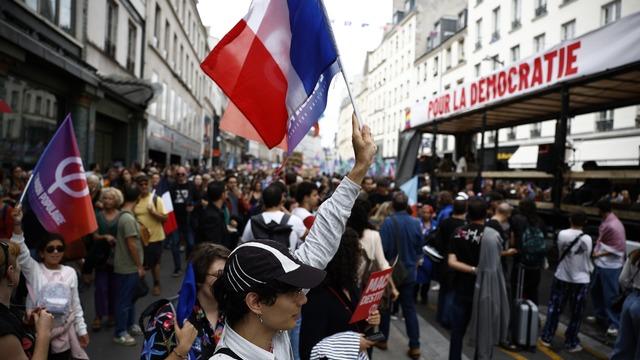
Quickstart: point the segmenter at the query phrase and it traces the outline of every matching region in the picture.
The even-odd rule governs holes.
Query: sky
[[[375,49],[378,45],[382,37],[384,25],[391,22],[391,15],[392,0],[324,0],[328,15],[332,22],[333,29],[341,59],[347,78],[351,80],[363,72],[366,52]],[[222,37],[247,13],[251,0],[199,0],[198,9],[204,25],[211,28],[211,34],[218,39]],[[340,103],[347,93],[343,78],[339,73],[334,79],[329,94],[329,100],[323,118],[320,122],[321,135],[323,147],[332,147],[336,131],[339,114]]]

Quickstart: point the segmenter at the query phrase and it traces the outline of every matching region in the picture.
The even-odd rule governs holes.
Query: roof
[[[559,118],[562,106],[562,90],[567,89],[569,96],[569,112],[572,116],[636,104],[640,104],[640,46],[640,11],[573,40],[561,43],[544,52],[498,70],[491,74],[439,95],[425,102],[412,106],[411,112],[412,116],[411,127],[425,131],[431,131],[436,123],[438,133],[454,134],[478,132],[482,130],[482,116],[486,114],[486,130],[490,130]],[[523,88],[509,93],[504,89],[511,76],[514,84],[519,83],[522,67],[528,68],[529,82],[533,85],[532,77],[539,71],[541,82],[530,88]],[[492,97],[480,104],[477,96],[479,92]],[[498,92],[500,78],[502,76],[503,96]],[[491,80],[495,86],[490,93],[488,84]],[[472,104],[472,94],[475,87],[476,101]],[[566,66],[558,65],[563,58]],[[551,57],[551,66],[546,60]],[[565,70],[569,75],[561,74]],[[465,101],[460,107],[463,97]]]

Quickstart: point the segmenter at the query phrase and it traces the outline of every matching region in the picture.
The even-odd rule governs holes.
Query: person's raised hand
[[[23,214],[22,207],[21,205],[17,205],[11,212],[11,216],[13,220],[14,224],[21,224],[21,223],[23,219]]]
[[[381,316],[379,311],[377,309],[369,314],[369,316],[366,320],[369,325],[372,326],[376,326],[380,325],[381,321]]]
[[[370,128],[366,125],[360,128],[358,120],[354,113],[352,116],[352,143],[356,161],[354,166],[348,176],[351,180],[357,184],[361,184],[363,179],[374,160],[375,155],[377,151],[377,147],[373,140]]]

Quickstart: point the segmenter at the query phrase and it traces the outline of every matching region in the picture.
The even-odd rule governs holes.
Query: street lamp
[[[493,57],[491,57],[487,55],[486,57],[481,60],[484,61],[491,61],[494,63],[501,64],[499,65],[504,66],[505,64],[504,62],[499,59],[498,55],[496,55]]]

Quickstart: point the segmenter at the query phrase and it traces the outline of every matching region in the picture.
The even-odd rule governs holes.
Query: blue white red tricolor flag
[[[340,70],[338,54],[328,20],[325,15],[324,6],[321,0],[254,0],[246,16],[222,39],[201,64],[203,71],[215,81],[228,97],[230,101],[219,128],[249,139],[262,142],[269,148],[279,147],[291,152],[318,120],[326,107],[329,86],[333,78]]]
[[[94,211],[79,150],[77,144],[70,113],[65,119],[45,149],[33,171],[32,177],[26,190],[30,206],[35,215],[46,230],[51,233],[58,233],[69,243],[75,241],[97,229],[97,225]]]

